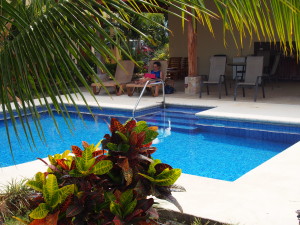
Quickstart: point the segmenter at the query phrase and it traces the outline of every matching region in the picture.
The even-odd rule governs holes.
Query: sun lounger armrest
[[[161,79],[150,79],[149,82],[149,84],[158,84],[163,83],[163,80]]]

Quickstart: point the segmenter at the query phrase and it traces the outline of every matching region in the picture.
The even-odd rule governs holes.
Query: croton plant
[[[113,118],[110,125],[111,135],[106,134],[103,140],[96,145],[82,142],[83,149],[72,145],[72,154],[70,150],[49,157],[50,164],[41,159],[49,167],[47,172],[36,174],[34,179],[26,183],[37,192],[32,196],[32,202],[36,205],[29,215],[30,221],[26,224],[35,225],[45,224],[50,225],[82,225],[135,224],[140,225],[157,224],[158,215],[153,206],[155,200],[151,196],[167,200],[173,203],[182,211],[176,199],[171,195],[171,191],[184,191],[184,188],[174,184],[181,174],[181,169],[174,169],[169,165],[151,157],[157,148],[151,147],[152,141],[158,136],[157,127],[148,127],[145,121],[128,120],[123,126],[117,119]]]

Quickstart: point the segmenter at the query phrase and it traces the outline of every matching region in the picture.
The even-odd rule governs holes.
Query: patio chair
[[[101,83],[92,83],[91,86],[95,95],[99,93],[102,87],[114,87],[116,92],[116,95],[120,95],[125,91],[123,91],[126,84],[130,82],[132,79],[135,63],[130,60],[120,60],[117,66],[115,74],[115,79],[110,81],[105,81]]]
[[[235,86],[234,97],[234,101],[236,100],[237,90],[238,87],[242,87],[243,91],[243,97],[245,97],[245,87],[254,87],[255,89],[254,97],[254,101],[256,101],[258,88],[260,85],[262,88],[263,98],[265,98],[265,94],[263,82],[262,78],[263,72],[263,56],[249,56],[247,57],[246,66],[245,77],[244,82],[236,82]]]
[[[204,78],[206,77],[207,81],[205,81],[202,79],[201,78],[200,88],[200,92],[199,96],[201,99],[202,95],[202,90],[203,86],[206,86],[207,90],[207,94],[209,95],[209,85],[218,85],[219,99],[221,98],[221,87],[224,83],[226,96],[228,95],[225,77],[226,57],[227,56],[214,56],[210,58],[210,68],[209,75],[201,75],[203,79]]]
[[[163,60],[159,61],[160,60],[153,60],[149,61],[149,67],[148,71],[150,72],[153,68],[153,63],[157,61],[161,63],[161,69],[163,76],[161,79],[165,81],[167,73],[167,65],[168,65],[167,61]],[[159,94],[159,89],[162,88],[162,84],[160,83],[154,83],[158,81],[154,79],[153,78],[153,82],[149,83],[146,87],[151,88],[152,95],[156,98]],[[126,86],[128,96],[132,96],[136,89],[137,90],[139,88],[143,88],[145,84],[128,83]]]
[[[263,76],[264,79],[268,79],[268,80],[271,84],[271,80],[275,79],[277,84],[278,82],[278,76],[276,76],[276,72],[280,61],[280,54],[276,54],[275,57],[274,61],[272,65],[272,67],[269,73],[264,73]],[[273,82],[272,84],[272,90],[273,88]]]

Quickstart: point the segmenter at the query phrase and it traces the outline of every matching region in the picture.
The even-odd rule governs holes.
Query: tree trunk
[[[188,16],[188,76],[191,77],[197,76],[197,23],[193,24],[192,17],[190,16]]]

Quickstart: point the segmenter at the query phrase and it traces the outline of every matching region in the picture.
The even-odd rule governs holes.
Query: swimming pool
[[[233,181],[282,151],[299,140],[300,140],[300,128],[298,127],[235,121],[200,119],[194,115],[197,112],[209,109],[207,108],[191,107],[182,107],[170,105],[164,110],[158,107],[145,109],[136,113],[138,120],[145,120],[151,125],[155,125],[159,127],[159,135],[153,144],[159,148],[157,152],[153,154],[153,157],[158,158],[176,168],[181,168],[184,173],[229,181]],[[58,122],[61,133],[61,137],[57,132],[52,120],[46,113],[41,113],[41,120],[47,141],[48,146],[41,142],[35,133],[36,139],[37,150],[31,151],[24,135],[20,134],[22,146],[17,141],[13,141],[14,156],[16,164],[22,163],[34,160],[38,157],[45,157],[50,154],[60,153],[74,145],[81,146],[81,141],[86,141],[89,143],[96,143],[103,138],[104,134],[109,133],[107,125],[104,120],[109,121],[109,117],[118,117],[123,123],[130,117],[131,111],[112,109],[105,109],[102,111],[96,108],[92,108],[96,121],[88,114],[84,108],[80,108],[83,113],[85,124],[75,113],[71,113],[72,120],[75,128],[72,135],[59,114],[55,115]],[[0,167],[6,167],[14,164],[9,151],[8,142],[6,138],[6,132],[2,121],[0,131],[2,146],[1,150]],[[17,130],[22,130],[21,125],[19,123]],[[12,125],[10,126],[11,134],[13,135]],[[75,110],[70,106],[69,111]],[[17,139],[12,136],[12,140]]]

